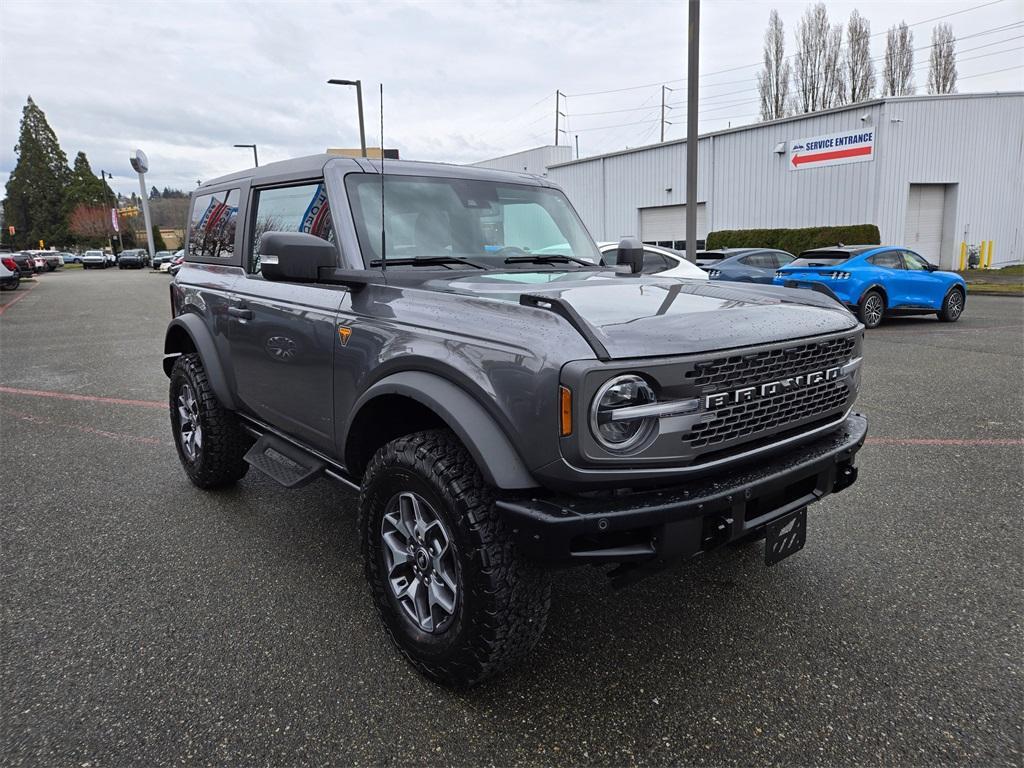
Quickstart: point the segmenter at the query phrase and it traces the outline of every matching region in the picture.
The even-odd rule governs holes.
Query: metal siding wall
[[[943,263],[958,263],[960,244],[966,228],[968,244],[991,239],[995,244],[993,265],[997,266],[1023,261],[1021,231],[1024,221],[1024,96],[993,96],[945,100],[893,101],[885,104],[884,134],[880,132],[879,140],[885,142],[882,173],[878,190],[878,224],[884,241],[899,242],[905,230],[907,203],[910,183],[933,183],[956,184],[957,204],[953,253],[943,253]]]
[[[705,137],[701,140],[698,200],[707,203],[708,223],[711,230],[877,223],[883,242],[899,242],[903,235],[909,183],[957,183],[956,247],[968,226],[968,242],[995,241],[995,265],[1024,262],[1024,95],[897,100]],[[607,241],[639,233],[639,208],[685,203],[685,142],[678,142],[582,161],[549,169],[548,178],[562,185],[596,238]],[[874,161],[799,171],[787,169],[788,156],[773,153],[775,144],[838,130],[855,130],[869,127],[877,130]]]
[[[878,159],[867,162],[795,171],[790,171],[788,153],[776,154],[773,149],[780,143],[813,136],[841,130],[856,130],[874,126],[872,122],[860,121],[860,115],[875,114],[872,108],[822,115],[720,135],[715,138],[714,174],[713,229],[741,229],[870,223],[875,219],[872,192]]]

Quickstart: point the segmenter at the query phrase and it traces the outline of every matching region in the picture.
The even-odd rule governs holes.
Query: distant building
[[[822,226],[871,223],[878,225],[883,243],[903,244],[943,267],[958,266],[961,242],[993,241],[993,266],[1024,262],[1024,92],[882,98],[815,113],[715,132],[700,136],[697,205],[697,240],[714,230]],[[563,187],[597,240],[613,240],[637,234],[642,240],[680,247],[685,242],[685,139],[575,160],[569,158],[569,147],[541,147],[474,165],[542,174]],[[546,159],[552,149],[563,159]]]
[[[362,157],[362,148],[327,148],[327,154],[355,158]],[[381,148],[377,147],[367,147],[367,157],[370,159],[380,159],[381,155]],[[399,149],[385,149],[384,154],[385,160],[399,160]]]

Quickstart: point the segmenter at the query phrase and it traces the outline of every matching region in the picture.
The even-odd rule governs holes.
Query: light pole
[[[115,259],[120,251],[123,247],[119,230],[117,223],[117,201],[116,196],[111,187],[113,205],[111,210],[112,216],[112,225],[115,231],[111,243],[113,248],[113,238],[116,238]],[[106,174],[105,170],[101,169],[101,179],[106,187],[106,180],[113,178],[112,174]]]
[[[348,86],[356,86],[357,96],[359,125],[362,157],[367,157],[363,112],[363,104],[361,88],[361,80],[329,79],[328,84]],[[381,150],[383,155],[383,146]]]
[[[251,148],[253,152],[254,160],[255,167],[258,167],[258,163],[257,146],[254,144],[235,144],[234,147],[239,148]]]

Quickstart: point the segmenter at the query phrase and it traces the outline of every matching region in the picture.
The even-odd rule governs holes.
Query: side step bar
[[[246,454],[243,459],[255,468],[266,474],[286,488],[297,488],[307,484],[322,475],[327,467],[326,463],[308,452],[272,434],[263,433]]]

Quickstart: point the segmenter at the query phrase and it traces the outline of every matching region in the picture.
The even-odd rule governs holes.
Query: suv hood
[[[851,330],[859,323],[845,307],[826,296],[810,290],[751,284],[729,284],[653,276],[619,276],[607,270],[598,272],[487,272],[433,281],[429,288],[519,303],[523,295],[562,300],[580,316],[613,359],[688,354],[773,343]]]

